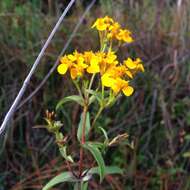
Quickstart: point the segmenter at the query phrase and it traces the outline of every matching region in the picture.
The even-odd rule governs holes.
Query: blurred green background
[[[140,190],[190,190],[190,0],[97,0],[94,6],[88,13],[66,52],[70,52],[76,49],[80,51],[93,49],[98,50],[97,33],[90,28],[93,21],[98,17],[108,15],[132,30],[135,37],[135,43],[121,47],[118,52],[120,57],[125,57],[129,55],[142,57],[145,68],[145,73],[139,75],[134,82],[136,92],[131,98],[122,97],[116,105],[110,109],[105,111],[99,120],[100,125],[107,128],[110,137],[126,132],[130,135],[129,141],[135,145],[133,150],[124,144],[113,148],[106,154],[106,164],[116,164],[125,169],[125,174],[121,176],[110,176],[106,178],[103,184],[99,185],[97,180],[91,181],[89,189]],[[36,129],[35,127],[44,124],[44,113],[46,109],[53,110],[61,97],[75,92],[69,80],[58,76],[56,70],[36,95],[16,111],[14,116],[5,135],[0,137],[0,190],[41,189],[46,182],[59,171],[64,170],[65,166],[60,157],[51,135],[44,129]],[[60,15],[65,8],[69,1],[65,0],[0,0],[0,121],[2,121],[36,58],[40,50]],[[32,93],[55,63],[57,57],[86,8],[91,0],[77,0],[67,15],[59,30],[55,35],[29,85],[23,99]],[[76,104],[65,108],[61,116],[68,125],[78,121],[80,110]],[[64,127],[64,133],[70,132],[70,128]],[[61,185],[62,188],[73,189],[68,185]],[[72,146],[73,151],[77,152],[76,146]]]

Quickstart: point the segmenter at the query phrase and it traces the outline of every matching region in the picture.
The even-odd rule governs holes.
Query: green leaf
[[[104,146],[104,144],[100,142],[88,142],[90,143],[94,144],[92,145],[99,149],[102,149]]]
[[[98,164],[98,173],[100,176],[100,181],[102,181],[104,177],[105,173],[105,165],[102,155],[100,151],[97,147],[97,146],[92,143],[87,142],[82,146],[85,148],[90,151],[93,156],[97,162]]]
[[[87,190],[88,188],[88,182],[82,182],[81,185],[81,190]]]
[[[72,155],[67,155],[66,148],[66,146],[62,147],[60,147],[59,150],[61,154],[64,159],[69,161],[73,163],[74,162],[71,156]]]
[[[86,122],[85,126],[86,124],[85,131],[85,138],[88,139],[88,135],[90,130],[91,125],[90,122],[90,116],[89,112],[87,112],[86,117]],[[81,116],[77,132],[77,137],[80,142],[81,142],[82,135],[83,121],[83,114],[82,112]]]
[[[91,97],[90,95],[89,101],[89,105],[93,103],[96,99],[96,98],[93,94]]]
[[[114,174],[123,174],[123,170],[120,168],[116,166],[105,166],[105,175]],[[91,168],[88,172],[88,174],[99,174],[99,170],[98,172],[99,168],[98,167],[95,167]]]
[[[47,190],[56,185],[60,183],[67,182],[72,182],[76,181],[71,172],[64,172],[60,174],[53,178],[44,186],[42,190]]]
[[[104,143],[107,144],[109,143],[109,139],[106,131],[104,131],[106,130],[101,127],[98,127],[102,132],[104,135],[105,139]]]
[[[77,95],[74,95],[66,97],[59,101],[56,107],[56,110],[58,110],[64,103],[73,101],[76,102],[82,106],[84,105],[84,101],[82,97]]]
[[[88,188],[88,182],[80,182],[82,183],[79,182],[77,183],[75,183],[74,188],[74,190],[79,190],[77,189],[83,190],[87,190]]]
[[[100,104],[102,100],[101,99],[101,93],[95,92],[97,91],[87,89],[86,92],[87,92],[92,95],[97,99]]]

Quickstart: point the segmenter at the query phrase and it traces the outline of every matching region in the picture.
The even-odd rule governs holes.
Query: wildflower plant
[[[65,77],[66,73],[69,73],[72,81],[77,90],[78,94],[65,97],[59,101],[56,107],[56,111],[62,109],[64,104],[68,102],[74,102],[80,105],[83,110],[81,114],[77,130],[77,138],[80,145],[80,149],[78,158],[73,157],[72,154],[67,152],[68,147],[67,140],[67,135],[64,135],[60,130],[64,123],[55,120],[53,112],[46,112],[46,116],[47,128],[50,133],[54,134],[61,156],[64,158],[69,170],[62,173],[52,179],[44,186],[43,190],[46,190],[59,183],[68,182],[74,183],[74,189],[87,189],[89,181],[95,173],[100,175],[100,183],[106,174],[122,174],[122,170],[115,166],[106,166],[103,157],[107,149],[114,144],[126,140],[129,134],[119,134],[111,140],[108,137],[107,132],[104,128],[97,125],[97,120],[104,109],[114,104],[122,94],[128,97],[132,95],[134,91],[131,81],[138,72],[144,72],[144,68],[140,58],[133,59],[129,57],[122,61],[119,60],[116,53],[117,48],[124,43],[132,43],[134,40],[131,32],[127,29],[123,29],[119,23],[114,21],[111,17],[106,16],[103,18],[98,18],[92,26],[92,28],[97,30],[99,34],[100,44],[100,50],[96,52],[91,51],[79,52],[76,50],[71,54],[61,57],[57,70],[59,74]],[[91,153],[97,164],[97,167],[85,168],[84,165],[84,156],[87,152]],[[94,140],[90,134],[98,127],[105,139],[103,142]],[[92,105],[97,103],[99,108],[96,114],[89,112],[93,109],[90,109]],[[78,164],[78,169],[72,167],[73,163]]]

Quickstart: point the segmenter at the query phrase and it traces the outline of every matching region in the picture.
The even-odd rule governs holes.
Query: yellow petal
[[[134,91],[133,87],[129,86],[127,86],[122,89],[122,90],[126,97],[127,96],[131,96]]]
[[[77,75],[77,69],[75,68],[71,68],[70,73],[71,77],[73,80],[76,79]]]
[[[128,36],[124,36],[123,39],[124,42],[131,43],[134,41],[132,37],[127,35]]]
[[[68,68],[68,65],[66,64],[60,64],[57,68],[58,73],[62,75],[63,75],[67,72]]]
[[[108,75],[109,74],[104,74],[101,78],[102,84],[103,86],[110,87],[114,85],[115,85],[115,80]]]
[[[67,56],[69,60],[74,61],[76,60],[76,57],[71,54],[70,54]]]
[[[100,72],[100,70],[99,65],[92,65],[88,67],[87,70],[88,73],[92,73],[92,74]]]
[[[115,94],[118,94],[119,93],[121,89],[120,86],[115,83],[115,84],[111,86],[111,88]]]
[[[133,78],[133,77],[132,73],[128,70],[127,69],[126,73],[128,77]]]
[[[140,64],[137,66],[138,70],[139,70],[143,72],[144,72],[144,66],[141,64]]]
[[[68,60],[67,56],[64,56],[60,58],[60,62],[63,64],[67,64],[69,60]]]
[[[106,30],[107,26],[107,25],[104,20],[103,18],[100,18],[96,20],[92,27],[92,28],[96,27],[98,29],[96,30],[102,31]]]
[[[82,56],[77,59],[77,63],[80,65],[83,65],[84,61],[84,58]]]
[[[134,69],[138,66],[137,65],[131,58],[128,58],[128,59],[124,61],[125,65],[130,69]]]
[[[97,65],[99,62],[99,58],[95,56],[90,60],[90,64],[93,65]]]

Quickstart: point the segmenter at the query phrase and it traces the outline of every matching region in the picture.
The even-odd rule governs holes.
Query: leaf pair
[[[80,181],[73,176],[71,172],[62,172],[62,173],[53,178],[44,186],[42,190],[48,190],[52,187],[56,185],[61,183],[68,182],[75,183],[75,187],[77,187]],[[123,174],[123,170],[115,166],[106,166],[104,172],[105,170],[105,175],[114,174]],[[86,175],[90,175],[90,176],[95,174],[99,174],[99,167],[94,167],[89,170]],[[81,182],[81,184],[82,190],[87,190],[88,182],[82,179]]]

